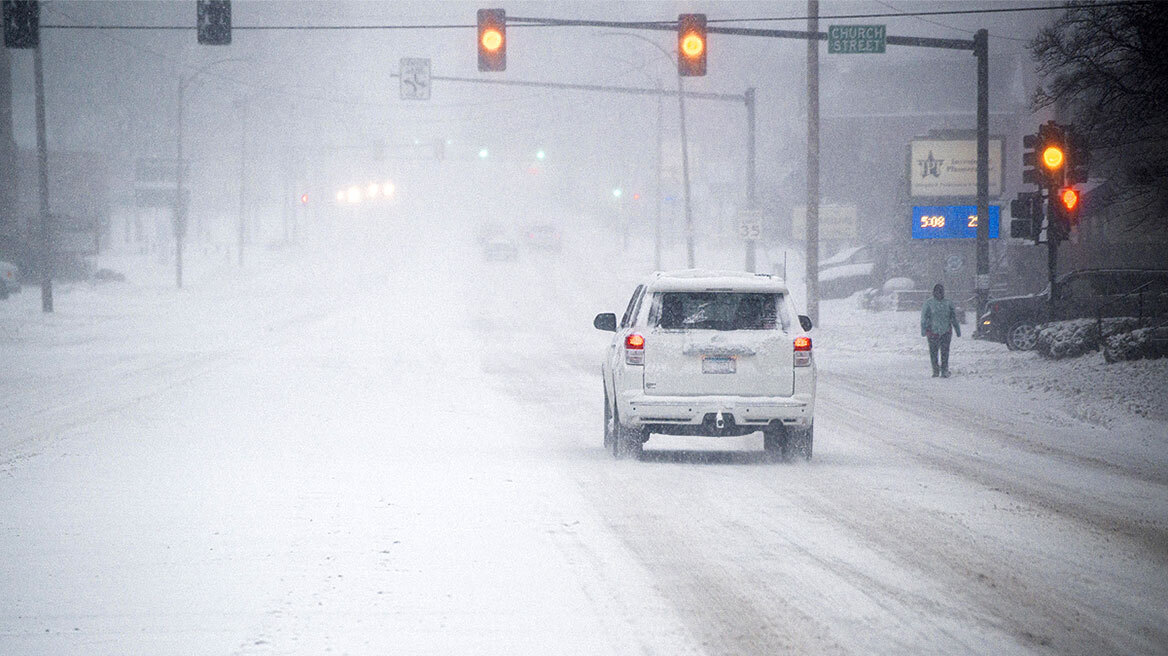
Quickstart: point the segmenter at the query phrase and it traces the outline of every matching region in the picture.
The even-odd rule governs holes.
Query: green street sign
[[[885,53],[886,45],[886,25],[830,25],[828,32],[828,54],[880,54]]]

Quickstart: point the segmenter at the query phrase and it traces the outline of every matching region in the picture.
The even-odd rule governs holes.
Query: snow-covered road
[[[0,654],[383,654],[1162,653],[1168,650],[1168,470],[1165,422],[1156,417],[1104,426],[1071,426],[1011,410],[1027,402],[1016,391],[961,372],[962,348],[982,367],[1005,350],[959,342],[955,347],[955,379],[931,381],[923,354],[871,350],[871,332],[841,319],[851,308],[830,305],[815,344],[821,373],[814,462],[782,466],[761,457],[761,436],[729,439],[652,438],[642,462],[615,461],[601,449],[599,355],[609,336],[591,329],[593,313],[619,310],[632,286],[603,249],[529,254],[518,263],[482,263],[469,243],[441,252],[419,234],[385,242],[371,255],[290,267],[288,254],[269,255],[285,275],[207,277],[180,294],[139,285],[63,290],[56,316],[41,317],[30,289],[0,311]]]

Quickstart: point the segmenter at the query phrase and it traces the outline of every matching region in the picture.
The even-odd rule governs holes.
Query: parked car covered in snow
[[[1056,279],[1053,314],[1051,308],[1049,284],[1041,293],[991,299],[986,312],[980,319],[975,337],[1005,343],[1010,350],[1032,350],[1036,344],[1038,326],[1047,322],[1083,318],[1132,316],[1137,317],[1153,317],[1168,314],[1168,270],[1117,269],[1082,270],[1065,274]]]
[[[819,262],[818,275],[818,288],[820,296],[825,299],[846,297],[858,291],[880,286],[884,282],[882,278],[884,271],[878,250],[870,245],[845,249]]]
[[[812,328],[810,319],[795,313],[786,284],[779,278],[761,274],[689,270],[671,273],[659,273],[637,286],[619,323],[613,312],[596,315],[594,327],[615,333],[602,363],[604,383],[604,444],[617,456],[639,456],[651,434],[726,436],[763,432],[765,450],[786,459],[811,457],[816,378],[811,339],[805,333]]]

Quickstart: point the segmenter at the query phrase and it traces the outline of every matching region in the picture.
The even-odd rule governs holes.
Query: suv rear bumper
[[[669,427],[702,426],[721,415],[723,423],[742,429],[753,426],[748,432],[762,429],[775,421],[785,425],[803,427],[811,425],[814,411],[813,395],[798,394],[788,397],[720,396],[649,396],[638,390],[621,393],[619,410],[622,423],[630,426]]]

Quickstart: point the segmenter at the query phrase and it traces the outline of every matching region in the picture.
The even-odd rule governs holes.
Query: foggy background
[[[234,249],[240,206],[241,158],[246,158],[243,206],[248,244],[283,241],[290,230],[337,220],[337,191],[393,180],[397,210],[459,208],[480,212],[484,220],[576,222],[588,215],[602,227],[625,227],[635,236],[652,232],[658,99],[654,97],[435,81],[429,101],[400,100],[397,73],[401,57],[430,58],[433,75],[676,89],[676,67],[649,40],[672,53],[674,33],[567,27],[509,27],[507,72],[482,75],[476,69],[475,3],[233,2],[233,25],[455,25],[449,29],[234,31],[231,46],[199,46],[194,35],[195,9],[192,2],[55,2],[42,4],[42,25],[130,25],[189,26],[186,30],[43,30],[50,170],[69,153],[88,153],[88,167],[102,167],[109,180],[107,245],[165,250],[171,220],[168,210],[134,211],[135,160],[174,157],[178,79],[200,71],[186,90],[184,156],[190,163],[189,245],[197,249]],[[893,47],[879,56],[821,56],[821,185],[823,202],[857,205],[862,239],[879,240],[907,228],[906,149],[910,137],[938,129],[974,128],[975,63],[969,52]],[[686,90],[740,95],[752,86],[757,92],[758,196],[766,215],[763,240],[789,242],[791,211],[805,203],[806,47],[803,41],[711,35],[706,77],[685,79]],[[1012,144],[1037,121],[1025,104],[1037,81],[1024,45],[1051,13],[870,19],[888,25],[888,34],[968,38],[981,26],[990,29],[990,132]],[[742,103],[690,99],[687,105],[695,221],[700,240],[736,240],[736,209],[745,203],[746,119]],[[806,16],[806,3],[539,3],[505,4],[508,15],[609,20],[672,20],[681,12],[704,11],[712,18]],[[677,100],[662,100],[664,224],[668,243],[680,241],[683,213]],[[23,152],[35,147],[31,51],[11,51],[14,140]],[[964,3],[824,2],[820,8],[822,30],[833,15],[966,8]],[[1005,198],[1016,191],[1019,149],[1007,147]],[[805,19],[752,25],[805,30]],[[841,246],[825,235],[824,256]],[[309,194],[308,208],[297,208],[301,194]],[[33,185],[20,185],[31,202]]]

